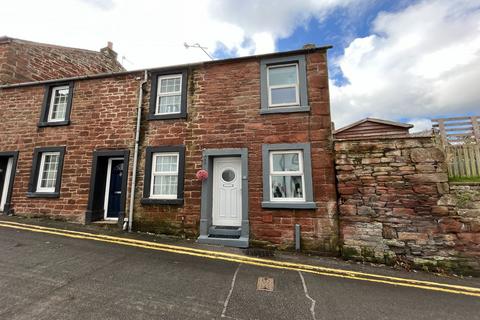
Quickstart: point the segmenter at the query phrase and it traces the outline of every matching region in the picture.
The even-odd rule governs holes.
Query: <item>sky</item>
[[[334,45],[328,53],[332,118],[337,129],[367,116],[412,123],[417,131],[430,127],[430,118],[480,114],[480,0],[249,0],[179,0],[173,1],[155,0],[15,0],[0,0],[0,35],[53,44],[96,50],[106,46],[107,41],[112,41],[120,61],[129,70],[208,60],[208,56],[198,48],[186,48],[184,44],[201,44],[216,59],[299,49],[308,42],[318,46]]]

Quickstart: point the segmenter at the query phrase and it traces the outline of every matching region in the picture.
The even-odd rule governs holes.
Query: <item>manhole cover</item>
[[[274,279],[269,277],[259,277],[257,281],[257,290],[268,291],[273,291],[274,289]]]

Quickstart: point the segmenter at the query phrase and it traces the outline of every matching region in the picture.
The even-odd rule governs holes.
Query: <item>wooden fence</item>
[[[449,177],[454,178],[463,178],[480,177],[480,144],[466,144],[462,145],[458,144],[459,145],[444,145],[448,166]]]
[[[451,178],[480,178],[480,116],[467,116],[465,117],[459,117],[432,119],[432,125],[437,141],[445,151],[447,160],[449,176]]]
[[[432,119],[432,126],[434,130],[440,134],[442,142],[445,146],[451,144],[461,144],[467,142],[475,142],[478,146],[480,143],[480,116],[470,116],[466,117],[442,118],[436,119]]]

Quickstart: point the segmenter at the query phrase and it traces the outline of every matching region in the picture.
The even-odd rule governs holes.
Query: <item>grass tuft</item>
[[[450,177],[449,180],[449,182],[471,182],[476,183],[476,182],[480,183],[480,177]]]

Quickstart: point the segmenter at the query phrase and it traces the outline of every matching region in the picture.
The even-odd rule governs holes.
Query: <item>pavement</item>
[[[480,279],[441,276],[422,272],[409,272],[376,265],[348,263],[337,259],[277,252],[273,258],[256,258],[245,255],[242,250],[197,244],[191,241],[140,234],[131,234],[51,221],[2,217],[0,221],[0,319],[318,319],[480,319]],[[260,283],[267,287],[273,280],[273,291],[258,290],[259,276],[266,279]]]

